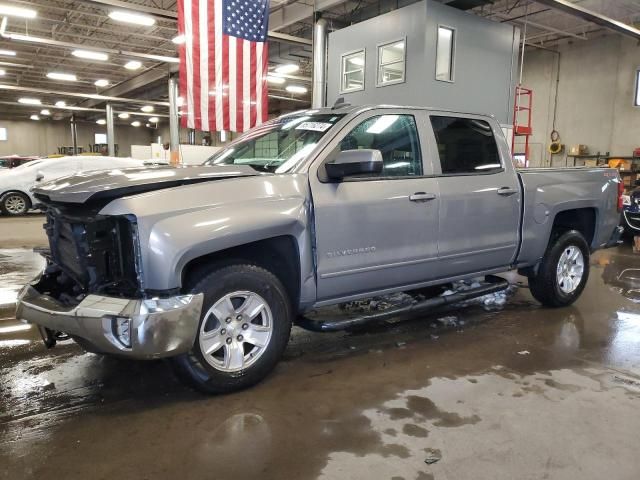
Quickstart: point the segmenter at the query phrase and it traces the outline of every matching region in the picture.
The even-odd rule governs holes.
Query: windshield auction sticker
[[[304,122],[296,127],[296,130],[306,130],[324,132],[330,128],[333,124],[329,123],[319,122]]]

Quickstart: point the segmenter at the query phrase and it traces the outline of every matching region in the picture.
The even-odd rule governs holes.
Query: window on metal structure
[[[454,80],[454,67],[455,45],[455,30],[448,27],[439,26],[436,49],[436,80],[442,81],[453,82]]]
[[[363,50],[351,53],[342,56],[341,75],[341,92],[351,92],[365,89],[364,88],[365,74],[365,51]]]
[[[441,166],[442,174],[447,175],[474,174],[484,174],[502,171],[502,166],[495,138],[490,124],[486,121],[469,118],[442,116],[432,116],[431,121],[436,139]]]
[[[639,68],[636,72],[636,83],[635,92],[634,105],[638,107],[640,107],[640,70]]]
[[[378,68],[377,85],[381,86],[405,82],[405,54],[406,40],[401,40],[378,46]]]

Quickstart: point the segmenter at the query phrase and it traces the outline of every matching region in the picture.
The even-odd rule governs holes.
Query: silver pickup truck
[[[180,379],[209,393],[228,392],[254,384],[269,374],[285,349],[293,323],[317,331],[337,330],[392,316],[405,316],[506,288],[507,282],[494,274],[516,269],[528,277],[532,296],[548,307],[563,307],[575,301],[587,283],[591,251],[618,244],[622,185],[615,169],[533,169],[516,172],[501,128],[492,117],[409,107],[344,105],[284,115],[248,132],[199,167],[137,169],[78,175],[38,186],[33,193],[47,214],[45,228],[50,242],[45,271],[21,292],[16,317],[39,327],[47,346],[68,335],[89,351],[138,359],[169,358]],[[367,313],[340,315],[334,305],[406,291],[411,301]],[[467,279],[476,279],[470,287],[452,295],[441,295],[448,284]]]

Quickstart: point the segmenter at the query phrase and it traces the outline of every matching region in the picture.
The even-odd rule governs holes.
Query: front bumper
[[[41,327],[79,337],[94,346],[96,351],[137,359],[153,359],[172,356],[188,352],[193,346],[197,332],[203,300],[203,294],[177,296],[163,299],[130,299],[92,295],[88,295],[77,306],[69,307],[46,295],[41,294],[31,285],[27,285],[20,293],[17,305],[16,318]],[[128,326],[128,342],[123,342],[116,322],[125,322]]]

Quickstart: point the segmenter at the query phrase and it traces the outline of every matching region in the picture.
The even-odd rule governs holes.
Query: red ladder
[[[515,140],[516,136],[525,136],[525,165],[529,165],[529,145],[530,137],[532,134],[532,105],[533,91],[520,85],[516,86],[514,102],[514,125],[512,139],[512,155],[515,151]],[[521,122],[521,112],[525,112],[526,122]]]

